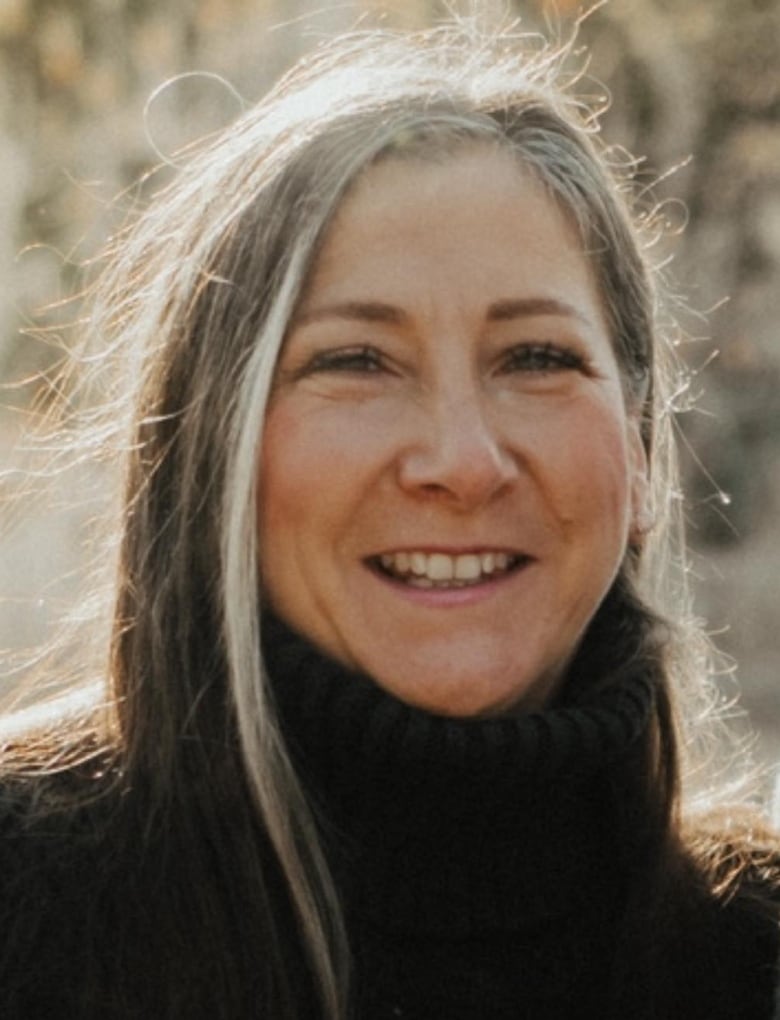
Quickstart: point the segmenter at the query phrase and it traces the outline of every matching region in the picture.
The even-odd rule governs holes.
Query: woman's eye
[[[509,351],[504,362],[504,370],[510,372],[523,372],[545,374],[557,372],[582,369],[585,360],[577,353],[569,348],[549,343],[528,343],[516,346]]]
[[[375,373],[383,370],[383,361],[379,352],[373,348],[366,346],[355,347],[324,351],[317,354],[311,359],[304,370],[306,374],[321,372],[367,373]]]

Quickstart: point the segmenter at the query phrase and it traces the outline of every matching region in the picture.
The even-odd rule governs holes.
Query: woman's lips
[[[479,585],[496,580],[514,571],[529,561],[529,557],[521,553],[494,549],[474,550],[458,553],[409,549],[380,554],[369,558],[368,562],[371,567],[385,576],[412,588],[421,589],[451,590]]]

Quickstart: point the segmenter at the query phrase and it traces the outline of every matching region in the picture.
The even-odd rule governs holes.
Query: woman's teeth
[[[492,552],[451,555],[443,553],[427,553],[416,551],[383,554],[379,559],[385,572],[414,587],[426,588],[435,587],[461,587],[479,583],[498,574],[506,572],[519,563],[520,557],[501,552]]]

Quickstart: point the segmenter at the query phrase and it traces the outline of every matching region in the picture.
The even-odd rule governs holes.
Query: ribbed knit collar
[[[641,805],[624,803],[643,794],[625,783],[653,705],[653,683],[639,663],[615,683],[575,702],[521,716],[474,720],[444,718],[408,706],[364,678],[327,658],[276,619],[264,622],[264,650],[282,730],[321,819],[323,833],[348,910],[362,921],[393,931],[461,938],[489,931],[512,930],[562,917],[602,894],[612,896],[621,883],[620,871],[636,852],[639,835],[626,828],[626,818],[641,816]]]

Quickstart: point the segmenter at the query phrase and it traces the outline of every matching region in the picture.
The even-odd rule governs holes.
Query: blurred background
[[[48,306],[79,288],[85,264],[124,210],[140,195],[139,176],[183,145],[223,125],[263,92],[296,56],[334,32],[360,23],[419,28],[453,11],[519,15],[524,28],[568,36],[582,11],[580,3],[522,0],[469,4],[428,0],[344,3],[291,0],[0,0],[0,498],[9,506],[0,540],[0,649],[35,649],[45,643],[59,614],[72,602],[90,522],[90,499],[100,487],[100,468],[87,465],[72,474],[57,498],[13,501],[23,432],[52,406],[52,381],[60,352],[56,344],[24,332],[74,315]],[[722,650],[736,663],[742,699],[759,733],[758,756],[771,763],[780,759],[780,155],[780,1],[765,0],[614,0],[595,9],[583,24],[578,40],[591,52],[586,93],[612,96],[604,134],[642,158],[640,177],[665,205],[674,255],[669,271],[683,302],[678,312],[687,337],[680,350],[690,370],[690,394],[677,418],[685,455],[685,490],[699,612]],[[0,680],[0,694],[16,681],[9,670]],[[724,690],[733,692],[733,677],[723,676]]]

